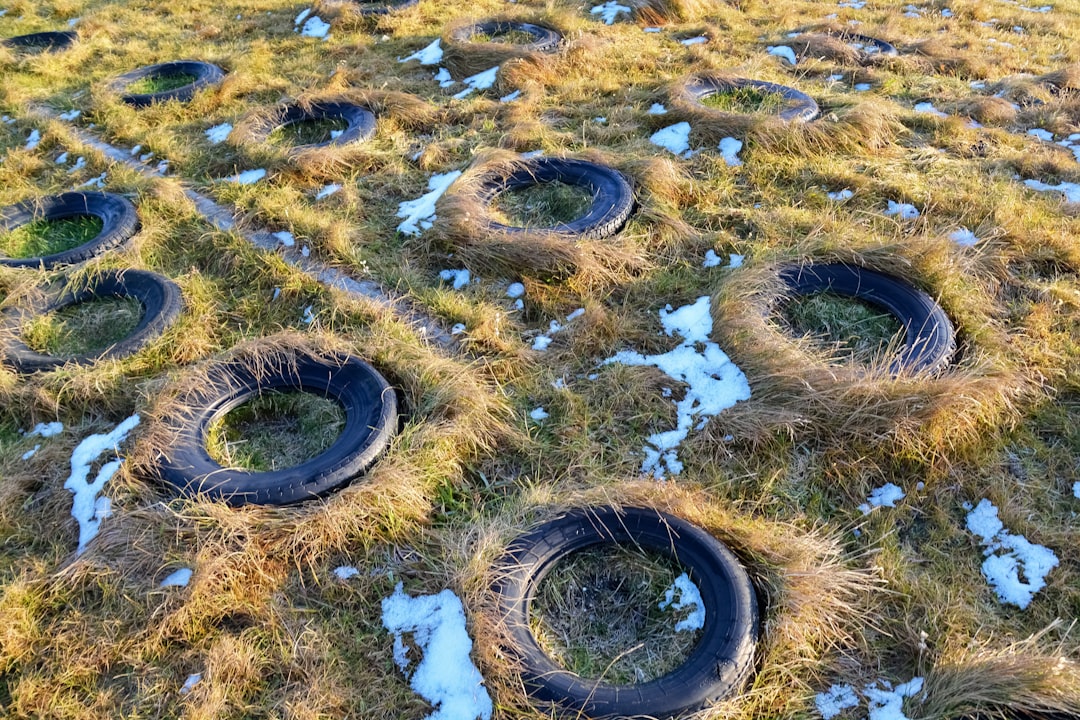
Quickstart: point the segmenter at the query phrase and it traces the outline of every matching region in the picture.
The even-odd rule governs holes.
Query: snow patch
[[[103,188],[106,182],[107,172],[102,172],[100,175],[90,179],[78,186],[78,188],[89,187]]]
[[[451,282],[454,290],[459,290],[466,286],[471,280],[470,271],[466,269],[455,270],[451,269],[440,270],[439,276],[441,280]]]
[[[516,299],[522,297],[525,293],[525,286],[519,282],[515,282],[508,286],[506,292],[506,296],[512,299]]]
[[[397,58],[400,63],[416,60],[422,65],[437,65],[442,61],[444,52],[441,46],[441,39],[437,39],[429,45],[414,53],[403,58]]]
[[[914,110],[920,113],[929,114],[941,118],[948,118],[947,114],[939,110],[930,102],[923,102],[915,105]]]
[[[474,91],[488,89],[496,82],[497,74],[500,66],[496,66],[487,70],[465,78],[462,82],[465,84],[466,88],[452,96],[456,99],[462,99]]]
[[[243,185],[253,184],[265,178],[267,173],[265,169],[260,168],[245,171],[229,177],[225,179],[225,181]]]
[[[179,691],[181,695],[187,695],[202,679],[202,673],[196,673],[188,676],[185,682]]]
[[[1068,202],[1073,203],[1080,203],[1080,183],[1061,182],[1057,185],[1052,185],[1036,180],[1031,179],[1023,181],[1026,186],[1036,191],[1045,192],[1053,191],[1062,193]]]
[[[161,581],[159,587],[185,587],[189,584],[193,571],[189,568],[180,568],[169,575]]]
[[[81,554],[87,545],[96,535],[102,521],[111,515],[111,503],[108,497],[98,495],[120,467],[122,459],[117,457],[101,466],[93,482],[87,481],[92,463],[100,456],[110,450],[115,450],[127,437],[130,431],[140,423],[140,416],[135,414],[123,421],[108,433],[88,435],[74,450],[71,459],[71,473],[63,486],[74,494],[71,516],[79,523],[79,540],[77,554]]]
[[[911,220],[919,217],[920,213],[916,207],[908,203],[899,203],[889,200],[887,209],[883,214],[887,216],[897,216],[902,220]]]
[[[705,258],[701,267],[708,268],[712,268],[720,266],[722,259],[717,255],[715,251],[710,249],[706,253]]]
[[[1026,609],[1036,593],[1046,585],[1045,577],[1059,562],[1057,557],[1049,548],[1029,542],[1023,535],[1015,535],[1006,530],[998,515],[998,509],[985,497],[967,514],[966,523],[968,530],[979,537],[985,547],[984,554],[986,558],[982,566],[982,572],[1002,602],[1015,605],[1021,609]],[[1021,572],[1028,581],[1021,580]]]
[[[32,129],[25,144],[25,149],[30,150],[34,150],[39,144],[41,139],[40,132],[36,129]]]
[[[22,455],[21,458],[24,461],[28,460],[34,456],[41,446],[40,444],[36,444],[31,450],[29,450]]]
[[[65,121],[72,121],[76,119],[81,115],[81,110],[73,109],[69,111],[59,114],[58,118]]]
[[[864,515],[869,513],[874,509],[880,507],[895,507],[896,502],[904,498],[906,493],[898,486],[892,483],[885,483],[887,484],[873,490],[870,494],[867,502],[859,506]]]
[[[333,573],[337,579],[345,581],[360,574],[359,571],[356,567],[342,565],[333,570]]]
[[[334,194],[341,190],[342,186],[339,184],[328,184],[321,189],[316,195],[314,199],[316,200],[321,200]]]
[[[1080,481],[1073,484],[1073,493],[1075,498],[1080,499]]]
[[[441,87],[446,88],[456,84],[447,68],[439,68],[433,77],[433,79],[437,81]]]
[[[710,39],[706,36],[697,36],[681,40],[680,43],[685,46],[689,46],[699,44],[707,43]]]
[[[766,49],[769,54],[785,59],[793,66],[797,64],[796,54],[791,47],[780,45],[782,46],[768,46]]]
[[[833,192],[828,192],[827,196],[829,200],[840,202],[850,199],[854,193],[849,189],[846,188],[839,191]]]
[[[815,703],[824,720],[830,720],[840,714],[845,709],[857,707],[860,703],[853,688],[848,685],[835,684],[827,692],[816,694]]]
[[[295,237],[290,231],[280,231],[272,234],[274,238],[281,242],[284,247],[293,247],[295,244]]]
[[[228,123],[223,123],[209,128],[205,131],[205,135],[210,144],[215,145],[219,144],[226,140],[229,134],[232,132],[233,126]]]
[[[324,41],[329,39],[330,24],[324,21],[317,16],[308,16],[299,31],[302,36],[317,38],[324,40]],[[299,27],[299,21],[295,24]]]
[[[705,623],[706,611],[699,589],[690,579],[687,573],[682,573],[667,590],[666,588],[664,600],[658,604],[659,609],[665,610],[669,607],[675,611],[691,608],[689,615],[675,624],[675,632],[694,631],[703,628]],[[674,600],[677,593],[679,600]]]
[[[548,412],[542,407],[535,408],[529,413],[529,417],[535,421],[541,421],[548,418],[549,416]]]
[[[663,104],[659,103],[654,103],[648,111],[648,114],[653,115],[660,115],[665,114],[668,112],[666,108]]]
[[[590,10],[590,14],[599,15],[605,24],[612,25],[615,21],[619,14],[625,13],[629,15],[631,12],[631,8],[617,3],[613,0],[611,0],[601,5],[595,6]]]
[[[470,657],[472,641],[467,632],[465,614],[459,598],[447,588],[436,595],[411,597],[403,592],[403,585],[399,582],[392,596],[382,600],[382,624],[394,637],[394,661],[409,680],[412,689],[434,706],[435,712],[427,716],[427,720],[490,720],[493,711],[492,702],[483,684],[483,678]],[[411,648],[405,645],[404,638],[408,633],[423,656],[410,674],[412,662],[408,656]]]
[[[513,101],[519,98],[521,94],[521,90],[516,90],[511,93],[507,95],[500,98],[500,103],[508,103]]]
[[[35,437],[49,438],[56,435],[63,431],[64,427],[60,421],[45,423],[39,423],[24,435],[28,438]]]
[[[682,157],[689,157],[692,153],[689,149],[689,135],[691,128],[689,122],[685,121],[666,127],[654,133],[650,138],[651,143]]]
[[[972,231],[965,227],[962,227],[949,234],[949,239],[962,246],[973,246],[980,240]]]
[[[855,91],[860,92],[865,92],[871,90],[871,84],[867,83],[856,83],[853,87]]]
[[[719,149],[724,159],[729,166],[741,166],[744,162],[737,156],[743,147],[742,141],[732,137],[724,137],[719,144]]]
[[[397,226],[397,230],[402,233],[419,237],[423,229],[429,229],[432,225],[432,221],[436,219],[435,210],[435,203],[447,189],[462,173],[456,170],[445,173],[436,174],[429,178],[428,185],[429,192],[416,199],[400,202],[396,216],[404,220]]]
[[[1028,129],[1027,134],[1047,142],[1051,142],[1054,136],[1053,133],[1041,128]]]

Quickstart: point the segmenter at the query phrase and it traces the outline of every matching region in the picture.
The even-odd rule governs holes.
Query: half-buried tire
[[[495,37],[517,31],[532,38],[527,42],[510,44],[514,49],[523,52],[552,53],[557,51],[562,41],[561,34],[550,28],[530,23],[497,20],[476,23],[455,28],[449,36],[452,41],[463,44],[472,44],[474,36],[483,35]],[[482,41],[474,44],[483,45],[491,44],[495,41]]]
[[[118,359],[133,355],[168,328],[177,318],[182,310],[182,295],[178,286],[166,277],[147,271],[130,269],[100,273],[60,294],[54,294],[36,304],[5,310],[0,325],[4,346],[5,362],[22,374],[49,370],[65,364],[85,365],[104,359]],[[133,330],[121,340],[95,353],[70,357],[58,357],[34,351],[20,339],[20,330],[30,318],[104,298],[130,298],[138,300],[143,308],[142,316]]]
[[[807,94],[790,87],[766,81],[741,78],[731,78],[706,74],[693,76],[681,87],[687,97],[695,101],[707,110],[711,110],[702,103],[703,99],[710,96],[740,90],[752,90],[760,93],[779,96],[788,104],[775,116],[785,123],[803,123],[813,121],[820,113],[820,109],[816,101]],[[727,113],[717,110],[712,110],[719,115],[737,115],[740,113]]]
[[[258,371],[237,361],[215,365],[208,374],[208,382],[187,398],[191,408],[171,445],[161,452],[159,466],[162,479],[185,495],[205,495],[237,507],[246,504],[286,505],[323,496],[365,472],[388,446],[397,425],[397,403],[395,393],[381,374],[368,364],[352,356],[326,360],[303,355]],[[322,453],[292,467],[263,472],[223,467],[210,457],[206,445],[211,424],[236,407],[265,393],[302,390],[337,401],[345,412],[345,425],[335,442]]]
[[[654,509],[602,507],[572,510],[513,540],[499,564],[496,591],[499,616],[505,624],[510,654],[517,659],[528,694],[538,701],[552,702],[589,718],[615,718],[638,717],[669,718],[704,708],[738,690],[752,670],[754,651],[759,631],[758,601],[748,575],[734,555],[721,543],[699,527]],[[580,677],[555,663],[541,648],[530,628],[530,606],[543,580],[559,561],[579,550],[602,543],[621,543],[655,551],[678,560],[698,587],[706,610],[702,637],[683,664],[665,676],[643,683],[617,686]]]
[[[206,62],[185,60],[167,62],[138,68],[115,78],[109,84],[110,88],[120,94],[120,98],[124,103],[136,107],[144,107],[157,103],[173,100],[183,103],[189,102],[199,90],[215,86],[221,83],[226,73],[218,66]],[[192,77],[191,81],[179,87],[150,93],[130,93],[124,91],[137,81],[172,78],[176,77]]]
[[[56,266],[76,264],[85,261],[119,245],[134,235],[139,230],[139,220],[134,204],[120,195],[98,192],[70,192],[28,201],[0,210],[0,233],[9,233],[22,226],[38,220],[50,221],[89,216],[97,217],[104,224],[100,233],[88,242],[65,251],[44,256],[25,258],[11,258],[0,256],[0,265],[50,269]]]
[[[3,45],[16,49],[34,52],[54,52],[65,49],[74,44],[78,37],[77,33],[73,31],[46,31],[8,38],[2,41]]]
[[[940,370],[950,362],[956,350],[955,328],[940,305],[926,293],[902,279],[854,266],[839,264],[817,264],[785,267],[780,272],[780,278],[787,287],[789,294],[802,296],[828,292],[860,300],[889,312],[903,324],[905,332],[905,342],[889,370],[895,374],[903,372],[934,372]]]
[[[374,136],[376,129],[376,117],[368,108],[348,102],[334,101],[325,101],[304,105],[293,103],[278,107],[252,129],[252,142],[267,143],[275,130],[308,121],[329,120],[339,120],[345,122],[346,126],[339,134],[321,142],[293,146],[289,148],[289,153],[298,153],[313,149],[327,147],[336,147],[363,142]]]

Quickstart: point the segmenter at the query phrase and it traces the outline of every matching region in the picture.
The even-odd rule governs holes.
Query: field
[[[350,0],[150,3],[125,0],[1,0],[0,37],[73,28],[79,39],[51,52],[0,45],[0,208],[73,190],[114,192],[134,202],[141,227],[132,239],[79,265],[49,269],[0,266],[0,345],[68,356],[102,352],[138,323],[139,305],[114,298],[15,323],[9,319],[53,290],[123,267],[156,271],[179,285],[184,307],[176,322],[131,356],[24,375],[0,365],[0,716],[15,718],[473,718],[421,697],[395,663],[395,637],[385,626],[386,598],[454,593],[462,601],[475,663],[498,718],[556,718],[557,709],[528,701],[493,596],[497,562],[516,535],[570,508],[604,504],[658,508],[709,530],[747,566],[763,618],[750,678],[738,692],[694,715],[702,719],[1045,720],[1080,716],[1080,112],[1080,0],[628,1],[604,14],[577,3],[425,0],[375,15]],[[186,497],[160,480],[161,457],[215,363],[228,358],[267,372],[302,354],[366,359],[394,386],[400,415],[391,445],[369,471],[335,494],[297,505],[232,507],[205,495]],[[654,607],[679,571],[641,550],[579,559],[544,587],[535,623],[551,654],[581,675],[630,682],[668,672],[693,642]],[[916,372],[894,367],[903,328],[881,309],[828,293],[785,301],[782,267],[843,262],[905,280],[938,303],[956,331],[949,365]],[[256,399],[213,426],[209,451],[217,462],[265,471],[317,456],[337,438],[343,413],[333,402],[296,392]],[[634,193],[628,222],[611,237],[569,238],[559,230],[591,205],[579,186],[555,182],[483,197],[489,177],[522,169],[522,156],[590,160],[619,170]],[[113,79],[142,66],[177,60],[209,61],[226,73],[187,102],[125,103]],[[85,216],[0,231],[0,259],[33,257],[77,247],[101,229]],[[334,144],[352,126],[332,118],[278,128],[274,107],[290,102],[308,110],[333,101],[358,104],[375,115],[371,136]],[[817,101],[817,119],[785,123],[780,96],[753,86],[696,97],[692,78],[711,75],[789,85]],[[522,49],[527,32],[453,32],[487,18],[532,22],[562,33],[555,52]],[[190,71],[129,86],[129,93],[167,92],[198,77]],[[72,503],[79,469],[109,482]],[[1013,592],[990,584],[992,558],[1013,569]],[[78,462],[84,438],[110,432],[100,455]],[[890,56],[845,33],[883,38],[898,49]],[[725,376],[694,374],[720,354]],[[637,626],[620,615],[630,602],[644,608]],[[679,377],[670,357],[697,361]]]

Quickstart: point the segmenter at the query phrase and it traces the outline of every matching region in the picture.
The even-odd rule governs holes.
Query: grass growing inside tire
[[[796,336],[810,335],[822,350],[835,358],[865,364],[873,364],[882,360],[890,349],[898,349],[903,341],[905,330],[901,322],[891,314],[862,301],[828,292],[822,292],[790,299],[781,310],[781,318]]]
[[[270,143],[281,146],[294,146],[319,144],[328,142],[334,138],[335,134],[343,131],[349,126],[345,120],[338,118],[318,118],[291,123],[274,129],[269,138]]]
[[[1,236],[0,237],[0,252],[10,258],[23,258],[45,256],[63,252],[87,243],[100,234],[103,228],[103,220],[94,216],[78,216],[55,220],[42,219],[31,222]]]
[[[507,190],[498,194],[491,204],[494,217],[497,221],[510,226],[521,227],[551,227],[576,220],[587,213],[593,201],[592,195],[583,188],[556,181]]]
[[[531,43],[535,41],[535,37],[531,33],[516,29],[513,29],[502,32],[484,33],[476,33],[470,36],[468,41],[474,43],[501,43],[513,45],[522,45]]]
[[[322,453],[334,443],[345,423],[345,412],[337,401],[302,391],[268,393],[234,409],[211,424],[207,437],[207,451],[213,460],[226,467],[237,467],[256,472],[272,471],[295,466]]]
[[[108,297],[77,304],[34,319],[23,332],[23,339],[30,348],[36,351],[57,357],[69,357],[92,354],[102,351],[131,334],[143,316],[144,308],[138,299]]]
[[[556,663],[585,678],[600,679],[607,684],[630,684],[647,682],[667,674],[683,663],[699,639],[701,630],[675,632],[676,623],[689,615],[689,608],[678,611],[659,608],[667,590],[685,570],[670,558],[654,552],[618,545],[605,544],[578,551],[557,564],[541,583],[531,607],[530,626],[541,647]]]
[[[759,113],[764,114],[779,114],[786,106],[788,101],[779,93],[764,92],[756,88],[750,87],[741,87],[704,96],[700,101],[707,107],[725,112],[745,114]]]
[[[197,79],[195,75],[180,73],[155,76],[142,78],[125,87],[124,91],[129,94],[153,94],[177,89],[194,83]]]

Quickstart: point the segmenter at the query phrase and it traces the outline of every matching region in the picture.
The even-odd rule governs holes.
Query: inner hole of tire
[[[66,251],[87,243],[99,235],[105,225],[100,218],[90,215],[78,215],[60,219],[40,219],[32,221],[0,236],[0,252],[10,258],[24,258],[45,256]]]
[[[522,227],[551,227],[571,222],[584,216],[592,206],[595,197],[588,188],[556,181],[542,182],[505,190],[496,195],[491,206],[497,221],[509,226]]]
[[[190,85],[198,79],[194,74],[182,73],[167,73],[157,74],[138,79],[125,88],[125,92],[129,94],[153,94],[172,90]]]
[[[708,94],[701,98],[701,102],[707,107],[726,112],[745,114],[778,114],[787,107],[788,101],[781,93],[765,91],[754,87],[734,87],[729,89],[721,90]]]
[[[272,143],[290,146],[320,144],[330,142],[343,132],[348,126],[348,122],[342,118],[334,117],[325,117],[300,120],[282,125],[274,129],[269,139]]]
[[[274,471],[296,466],[324,452],[338,439],[347,418],[344,409],[337,400],[301,390],[283,390],[267,392],[234,408],[209,424],[206,437],[206,449],[211,458],[220,465],[258,472]]]
[[[676,580],[687,571],[675,560],[664,554],[627,545],[604,543],[577,551],[558,562],[541,582],[530,606],[530,628],[539,645],[554,662],[584,678],[597,679],[609,684],[626,685],[647,682],[672,672],[685,661],[702,635],[703,614],[691,617],[698,603],[679,609],[673,607],[689,599],[675,588]],[[670,590],[674,603],[664,604]]]
[[[129,336],[144,316],[144,307],[138,299],[127,297],[102,297],[75,304],[35,318],[22,330],[23,341],[34,351],[57,357],[70,357],[100,352]]]
[[[824,352],[838,359],[866,364],[874,364],[895,353],[901,348],[907,332],[898,318],[881,308],[858,299],[826,291],[792,297],[785,302],[780,312],[780,317],[790,332],[798,336],[807,336]]]
[[[498,28],[485,32],[479,30],[473,33],[469,38],[469,42],[480,43],[500,43],[516,45],[522,45],[534,42],[536,38],[530,33],[515,27],[508,27],[506,28]]]

